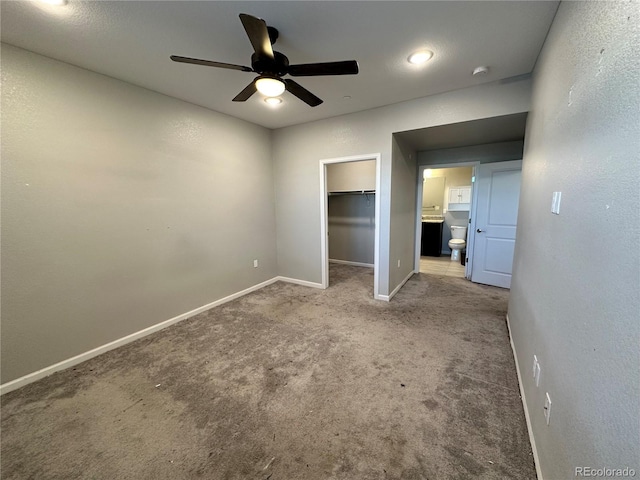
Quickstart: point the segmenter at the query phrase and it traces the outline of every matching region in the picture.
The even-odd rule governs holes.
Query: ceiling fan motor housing
[[[275,27],[267,26],[267,30],[269,38],[271,45],[275,44],[279,36],[279,32]]]
[[[253,53],[251,57],[251,64],[254,71],[261,74],[270,74],[276,76],[281,76],[286,74],[288,70],[289,62],[287,57],[279,52],[273,51],[274,58],[272,59],[266,56],[261,55],[257,53]]]

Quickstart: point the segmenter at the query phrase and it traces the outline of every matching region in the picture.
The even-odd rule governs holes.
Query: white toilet
[[[460,261],[460,253],[466,246],[466,242],[467,226],[452,226],[450,227],[452,239],[447,243],[452,252],[451,257],[451,261]]]

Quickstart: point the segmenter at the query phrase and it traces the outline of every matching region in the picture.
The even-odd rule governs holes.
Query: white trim
[[[319,167],[320,171],[319,175],[320,187],[320,217],[321,239],[321,284],[323,289],[328,288],[329,281],[328,278],[329,272],[328,261],[329,263],[328,254],[328,197],[326,164],[320,161]]]
[[[0,395],[4,394],[48,376],[54,373],[76,365],[92,358],[151,334],[210,309],[236,299],[254,291],[258,290],[279,280],[290,281],[278,276],[251,287],[172,318],[146,328],[88,351],[39,370],[0,385]]]
[[[329,263],[344,264],[354,266],[372,268],[374,268],[374,264],[358,262],[349,261],[345,260],[333,259],[329,259]]]
[[[404,285],[414,274],[419,273],[419,269],[418,271],[411,271],[399,285],[387,296],[380,296],[382,300],[390,301],[398,292]]]
[[[328,190],[327,192],[326,168],[328,164],[342,163],[358,161],[375,160],[376,164],[376,180],[375,213],[374,252],[374,299],[379,299],[380,283],[379,273],[380,271],[380,243],[381,237],[380,224],[381,161],[381,153],[369,154],[343,157],[320,160],[319,166],[320,196],[321,256],[321,283],[319,288],[326,289],[329,285],[329,257],[327,236],[328,234]]]
[[[0,396],[39,380],[59,371],[72,367],[97,356],[127,344],[161,330],[181,321],[192,317],[198,314],[236,299],[279,281],[320,289],[324,288],[322,284],[288,277],[277,276],[238,292],[159,323],[70,358],[0,385]]]
[[[422,205],[424,185],[424,171],[426,167],[418,166],[418,173],[419,173],[416,197],[416,212],[417,212],[415,228],[415,240],[414,263],[414,270],[419,272],[420,270],[421,247],[422,227]]]
[[[542,471],[541,473],[540,463],[532,428],[531,421],[525,395],[525,392],[523,387],[521,373],[515,347],[512,336],[509,317],[507,313],[506,320],[510,342],[516,367],[516,370],[522,403],[525,415],[526,423],[533,455],[533,458],[538,480],[543,480]]]
[[[281,281],[300,285],[313,288],[323,289],[327,288],[322,285],[323,284],[287,277],[279,276],[275,277],[274,281]]]
[[[465,278],[471,281],[473,256],[475,244],[477,211],[478,201],[478,188],[476,188],[480,163],[479,162],[473,166],[473,173],[474,181],[472,184],[471,209],[469,213],[470,217],[470,221],[468,224],[466,252],[466,258],[468,259],[465,263]]]

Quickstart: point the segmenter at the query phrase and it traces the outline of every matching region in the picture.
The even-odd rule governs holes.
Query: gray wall
[[[375,225],[375,194],[357,195],[337,195],[329,196],[328,203],[329,258],[333,260],[341,260],[374,265]]]
[[[640,203],[638,181],[640,174],[640,124],[640,75],[638,59],[638,10],[636,2],[562,2],[534,72],[532,109],[528,119],[509,315],[542,472],[545,479],[574,478],[575,466],[620,468],[629,467],[640,473],[639,356],[640,322]],[[536,388],[530,372],[534,353],[541,363],[540,387]],[[552,397],[551,423],[547,427],[543,413],[545,391]],[[562,191],[560,216],[550,212],[553,191]]]
[[[396,261],[415,240],[415,216],[411,227],[406,229],[403,221],[401,230],[391,229],[392,185],[392,134],[395,132],[529,111],[530,79],[505,83],[495,82],[352,114],[276,130],[273,134],[273,154],[275,173],[278,270],[280,275],[317,283],[321,282],[319,161],[325,159],[374,153],[381,153],[381,188],[379,192],[381,208],[380,217],[381,240],[380,245],[380,294],[389,294],[397,285],[397,278],[403,279],[413,266],[413,251],[409,254],[402,268],[408,267],[406,271],[395,272],[391,280],[390,267],[396,268]],[[417,184],[417,168],[411,175],[414,189]],[[411,209],[415,212],[415,195]],[[402,203],[397,197],[396,206]],[[394,250],[389,250],[393,240]]]
[[[418,214],[416,200],[417,196],[416,173],[417,169],[415,161],[416,153],[408,148],[407,143],[394,135],[392,141],[392,169],[390,239],[389,289],[390,293],[414,270],[415,240],[415,223]]]
[[[371,190],[375,190],[376,186],[376,160],[365,160],[363,161],[358,161],[328,164],[326,168],[327,170],[327,192],[337,192]]]
[[[66,359],[244,289],[276,276],[276,261],[273,174],[270,156],[271,134],[269,130],[97,74],[9,46],[2,45],[2,383]],[[260,268],[253,269],[253,259],[260,260]]]

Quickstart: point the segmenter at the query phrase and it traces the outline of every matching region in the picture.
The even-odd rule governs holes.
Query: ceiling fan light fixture
[[[276,106],[281,104],[282,103],[282,99],[277,97],[268,97],[264,99],[264,102],[271,106]]]
[[[267,97],[276,97],[282,94],[285,90],[285,84],[280,80],[275,78],[267,77],[261,77],[256,81],[255,85],[258,91],[262,94]]]
[[[174,55],[170,55],[170,59],[175,62],[236,70],[259,74],[246,87],[231,100],[235,102],[245,102],[257,92],[268,98],[280,96],[285,90],[312,108],[321,105],[323,101],[301,85],[291,79],[282,80],[281,76],[289,74],[294,77],[344,75],[354,75],[359,73],[358,61],[352,60],[291,65],[285,55],[272,49],[272,45],[278,37],[277,29],[267,26],[264,20],[247,14],[241,13],[239,17],[254,51],[251,57],[251,67],[195,58]]]
[[[408,62],[416,65],[425,63],[433,57],[433,52],[429,50],[421,50],[413,53],[407,58]]]

